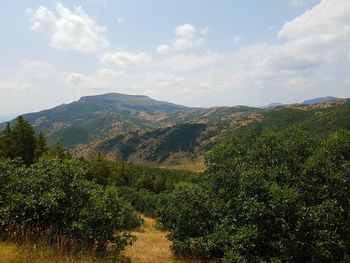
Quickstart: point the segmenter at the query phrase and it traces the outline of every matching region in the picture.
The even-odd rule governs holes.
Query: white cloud
[[[205,40],[196,37],[195,34],[196,34],[196,30],[194,26],[190,24],[184,24],[179,26],[178,26],[175,31],[176,37],[174,44],[174,48],[177,49],[184,49],[198,46],[203,44]]]
[[[98,69],[94,74],[88,75],[80,73],[73,73],[67,74],[65,82],[68,86],[80,89],[81,90],[87,90],[102,91],[100,90],[109,91],[115,89],[115,83],[119,82],[126,76],[126,72],[123,70],[117,71],[107,68],[101,68],[103,69]]]
[[[105,63],[106,64],[116,65],[122,67],[133,66],[137,66],[146,64],[152,61],[152,59],[150,55],[144,52],[132,52],[124,51],[120,50],[120,51],[104,53],[100,58],[101,62]]]
[[[233,38],[233,42],[234,44],[238,44],[240,41],[242,37],[241,35],[235,35]]]
[[[169,51],[170,47],[166,44],[163,44],[159,46],[156,48],[156,51],[159,53],[164,53],[168,51]]]
[[[308,89],[308,85],[312,86],[320,80],[319,78],[324,75],[321,70],[347,55],[350,49],[350,1],[344,0],[324,0],[293,20],[284,24],[278,35],[281,43],[277,44],[262,43],[244,47],[232,54],[231,61],[225,60],[226,65],[231,68],[232,83],[246,87],[271,87],[275,86],[294,87],[299,86]],[[323,83],[326,78],[322,78]]]
[[[308,64],[316,66],[328,62],[333,61],[338,57],[349,51],[350,47],[350,1],[344,0],[323,0],[313,8],[306,11],[304,14],[285,24],[278,34],[281,39],[286,39],[287,41],[284,45],[284,53],[289,53],[288,56],[292,62],[303,61]]]
[[[12,72],[7,71],[6,77],[2,77],[0,80],[0,112],[21,114],[28,112],[36,111],[55,106],[74,97],[74,94],[66,89],[64,81],[66,77],[66,74],[50,63],[46,61],[32,60],[21,60],[17,69]]]
[[[279,100],[289,101],[308,97],[332,95],[339,96],[346,91],[342,80],[346,71],[343,69],[349,67],[349,60],[343,60],[349,56],[350,44],[350,1],[344,0],[323,0],[300,16],[285,24],[278,34],[279,40],[278,44],[260,43],[244,47],[230,54],[209,54],[205,57],[212,59],[206,60],[204,55],[178,56],[165,60],[165,65],[174,70],[192,70],[191,75],[192,81],[186,80],[186,83],[197,84],[198,90],[194,84],[192,89],[198,93],[199,99],[213,103],[211,99],[219,98],[219,104],[228,101],[231,105],[236,96],[240,97],[241,103],[246,97],[246,103],[252,104],[266,97],[266,101]],[[200,89],[206,92],[218,92],[211,98],[200,93]],[[192,71],[197,68],[203,68],[198,74]]]
[[[46,61],[38,60],[21,60],[19,65],[15,72],[9,73],[5,77],[0,80],[2,84],[1,87],[3,88],[12,89],[25,90],[36,89],[40,87],[45,87],[49,90],[51,86],[56,86],[55,83],[59,83],[64,77],[64,73],[60,72],[54,65]]]
[[[24,83],[10,82],[4,81],[6,82],[0,82],[0,92],[1,90],[14,91],[19,91],[21,92],[26,91],[30,91],[35,90],[35,88],[32,84],[28,83]]]
[[[77,7],[73,12],[61,4],[57,2],[56,9],[56,13],[48,9],[44,6],[41,6],[35,11],[28,9],[27,12],[31,17],[30,19],[32,23],[30,30],[37,32],[41,32],[47,35],[49,39],[52,48],[62,51],[74,50],[82,52],[95,52],[101,49],[105,49],[110,45],[104,35],[106,28],[98,25],[92,18],[87,15],[81,7]]]
[[[299,37],[318,36],[330,36],[337,35],[341,36],[346,34],[349,30],[350,22],[350,1],[344,0],[323,0],[311,9],[309,9],[302,15],[297,17],[291,21],[286,23],[285,24],[282,29],[279,33],[279,36],[291,39]],[[346,32],[341,32],[344,30]]]
[[[123,70],[117,72],[111,69],[105,68],[101,69],[96,71],[96,75],[101,78],[111,78],[119,76],[124,75],[127,73]]]
[[[43,108],[42,96],[46,96],[53,101],[62,102],[58,98],[63,96],[76,99],[78,95],[86,95],[113,91],[132,94],[151,94],[157,99],[196,106],[245,104],[254,105],[266,104],[271,101],[294,102],[308,97],[332,95],[343,97],[348,96],[349,74],[347,70],[350,66],[350,0],[322,0],[321,2],[294,19],[284,24],[273,43],[260,43],[242,47],[230,53],[217,53],[210,51],[193,50],[189,53],[168,55],[159,59],[152,58],[147,52],[131,52],[123,50],[101,51],[100,59],[105,65],[90,74],[83,72],[67,73],[44,61],[22,61],[15,73],[11,74],[8,70],[0,75],[0,87],[3,91],[0,97],[0,110],[16,106],[9,105],[9,94],[15,89],[14,99],[26,93],[19,90],[30,88],[27,84],[38,89],[37,103]],[[158,47],[158,52],[168,52],[175,49],[176,39],[188,39],[197,40],[206,35],[190,26],[177,27],[173,40]],[[57,15],[43,8],[37,15],[43,18],[39,21],[49,21]],[[38,23],[38,30],[42,30],[55,32],[56,27],[52,27],[53,23]],[[31,97],[21,100],[21,106],[30,101]]]
[[[165,66],[171,69],[178,71],[185,71],[194,70],[211,66],[220,62],[224,61],[225,57],[225,55],[224,54],[212,53],[205,53],[207,54],[199,55],[195,54],[181,55],[174,56],[164,60],[157,63],[158,66],[163,67]]]
[[[158,86],[172,86],[177,84],[184,79],[181,77],[176,76],[172,74],[163,72],[152,72],[146,74],[146,80]]]
[[[175,37],[169,44],[165,44],[159,45],[156,49],[156,51],[160,53],[168,51],[172,49],[181,50],[200,46],[204,44],[204,39],[198,37],[196,33],[196,29],[193,25],[186,23],[187,24],[180,25],[176,27],[175,32]],[[202,29],[202,34],[205,35],[208,33],[209,28],[206,28]]]
[[[18,68],[15,73],[9,75],[8,78],[11,81],[22,83],[26,82],[30,83],[34,86],[39,85],[49,85],[53,82],[59,78],[61,78],[61,74],[57,68],[52,64],[46,61],[40,60],[21,60]]]
[[[70,74],[69,74],[66,80],[66,83],[69,85],[74,86],[78,86],[87,81],[88,77],[86,75],[78,73],[72,73]]]
[[[51,88],[61,84],[61,80],[64,78],[64,74],[58,70],[55,66],[50,63],[46,61],[34,60],[21,60],[19,65],[15,72],[9,73],[4,77],[0,79],[0,90],[5,90],[9,92],[18,92],[39,90],[42,88],[46,90],[50,90]]]
[[[18,84],[14,82],[4,81],[5,82],[0,82],[0,90],[11,90],[18,89],[19,85]]]

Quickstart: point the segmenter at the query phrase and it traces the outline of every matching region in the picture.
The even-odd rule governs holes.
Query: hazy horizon
[[[166,1],[162,0],[144,1],[136,0],[132,2],[103,0],[45,1],[34,0],[26,1],[15,1],[1,3],[0,30],[2,37],[0,44],[0,123],[23,113],[39,111],[75,101],[84,96],[114,92],[137,95],[146,95],[154,99],[194,107],[247,105],[256,107],[275,102],[287,104],[323,96],[350,97],[350,1],[338,0],[228,1],[184,1]]]

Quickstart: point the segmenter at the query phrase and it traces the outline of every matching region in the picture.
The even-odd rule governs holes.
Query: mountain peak
[[[317,98],[306,100],[301,104],[310,105],[315,104],[319,104],[329,101],[339,100],[339,98],[331,96],[328,96],[324,97]]]
[[[189,108],[184,106],[166,102],[160,101],[155,100],[145,95],[130,95],[118,93],[108,93],[106,94],[97,95],[91,96],[84,96],[80,98],[79,102],[97,103],[122,109],[135,110],[149,112],[155,112],[159,111],[168,112],[179,110],[184,110]]]
[[[267,105],[261,106],[260,108],[264,109],[276,107],[281,106],[285,105],[284,104],[280,102],[273,102]]]
[[[97,100],[107,98],[142,98],[146,98],[150,99],[148,96],[144,95],[135,95],[127,94],[112,92],[113,93],[108,93],[96,95],[84,96],[81,97],[80,100]]]

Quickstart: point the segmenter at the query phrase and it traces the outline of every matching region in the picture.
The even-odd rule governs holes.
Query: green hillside
[[[278,107],[271,110],[268,110],[261,113],[261,120],[250,124],[246,127],[240,127],[240,130],[246,130],[247,127],[252,127],[258,130],[285,131],[291,130],[292,128],[297,127],[304,129],[316,135],[327,135],[332,132],[339,129],[350,129],[350,100],[344,100],[340,102],[335,101],[324,104],[320,104],[317,106],[306,106],[297,105],[286,107]]]
[[[34,127],[38,131],[42,131],[46,136],[50,145],[60,143],[71,150],[73,154],[90,159],[99,153],[106,155],[111,159],[118,159],[131,162],[158,166],[175,167],[184,163],[199,165],[201,171],[204,167],[203,158],[204,153],[212,148],[218,140],[231,133],[245,133],[246,129],[281,131],[287,131],[297,126],[319,135],[325,135],[337,129],[350,129],[350,101],[332,98],[328,100],[324,98],[312,100],[307,104],[297,104],[272,107],[262,109],[244,106],[203,108],[192,108],[155,100],[145,96],[127,95],[115,93],[101,95],[84,97],[79,100],[69,104],[63,104],[54,108],[35,113],[23,115]],[[4,123],[0,128],[5,128]]]

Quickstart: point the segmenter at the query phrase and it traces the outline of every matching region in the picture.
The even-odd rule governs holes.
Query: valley
[[[0,3],[0,263],[320,263],[350,263],[350,0],[191,1],[137,0],[58,0],[52,1],[14,0]]]
[[[328,132],[337,128],[348,128],[347,122],[338,121],[334,128],[327,120],[338,114],[340,118],[346,118],[349,111],[349,100],[331,97],[321,98],[304,102],[300,104],[282,105],[266,108],[256,108],[244,106],[204,108],[192,108],[154,100],[146,96],[127,95],[114,93],[94,96],[83,97],[79,100],[70,104],[64,104],[48,110],[23,115],[33,125],[36,130],[44,133],[47,138],[49,145],[59,144],[68,148],[73,155],[90,159],[98,154],[102,154],[111,160],[119,160],[137,164],[175,169],[185,169],[193,171],[205,171],[204,153],[209,150],[224,137],[231,133],[238,133],[249,128],[278,130],[297,125],[313,130],[317,133],[322,133],[322,128]],[[4,123],[0,127],[4,127]]]

